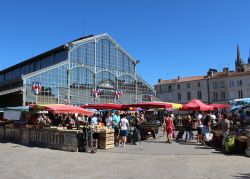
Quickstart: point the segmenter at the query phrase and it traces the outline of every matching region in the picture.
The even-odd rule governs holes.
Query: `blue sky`
[[[51,49],[81,36],[91,34],[100,34],[106,32],[110,35],[132,56],[136,59],[140,60],[137,70],[140,75],[152,85],[156,84],[158,79],[171,79],[180,76],[182,77],[206,74],[208,68],[215,68],[221,71],[224,66],[228,67],[234,71],[234,61],[236,57],[236,46],[239,45],[242,57],[246,63],[249,54],[250,44],[250,1],[246,0],[151,0],[35,0],[4,0],[0,2],[0,41],[0,70]]]

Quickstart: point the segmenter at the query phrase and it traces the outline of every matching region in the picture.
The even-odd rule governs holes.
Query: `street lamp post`
[[[135,102],[136,104],[138,99],[136,98],[138,98],[137,95],[137,89],[138,91],[137,82],[137,78],[136,69],[136,65],[139,64],[140,61],[138,60],[136,60],[134,64],[134,71],[135,85]]]
[[[67,101],[69,105],[70,103],[70,78],[71,64],[71,53],[70,55],[71,51],[71,47],[74,45],[72,43],[68,43],[66,46],[68,49],[68,62],[67,77],[67,89],[68,87],[67,92]]]

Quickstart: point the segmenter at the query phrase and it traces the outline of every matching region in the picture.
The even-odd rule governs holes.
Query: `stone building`
[[[250,97],[250,56],[248,59],[248,63],[244,64],[242,59],[240,56],[240,51],[237,45],[237,55],[235,63],[235,71],[231,71],[227,68],[223,68],[223,72],[219,72],[215,69],[209,69],[206,75],[199,76],[187,77],[183,78],[179,77],[177,79],[165,80],[160,79],[155,86],[156,93],[156,97],[163,101],[173,102],[180,103],[186,103],[193,99],[199,99],[207,103],[211,102],[214,103],[226,103],[230,100],[240,98]]]

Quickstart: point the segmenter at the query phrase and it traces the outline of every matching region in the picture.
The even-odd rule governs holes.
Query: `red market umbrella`
[[[53,113],[79,113],[83,115],[92,116],[93,114],[93,112],[87,110],[80,107],[68,105],[58,104],[49,104],[47,105],[31,105],[32,108],[42,110],[46,110]]]
[[[182,106],[181,110],[198,110],[203,111],[214,110],[214,107],[212,106],[210,106],[200,101],[200,100],[195,99],[190,102]]]
[[[231,109],[231,105],[225,104],[209,104],[209,106],[213,106],[215,110],[216,109]]]
[[[165,108],[163,109],[171,108],[173,107],[171,103],[162,102],[158,102],[156,101],[154,102],[144,102],[140,103],[132,104],[123,105],[123,108],[128,108],[133,107],[146,109],[155,108]]]
[[[121,104],[108,103],[105,103],[101,104],[89,104],[83,105],[80,107],[85,108],[93,109],[102,110],[106,110],[104,109],[111,110],[124,110],[123,105]]]

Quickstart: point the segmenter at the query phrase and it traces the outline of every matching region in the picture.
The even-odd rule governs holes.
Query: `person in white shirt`
[[[107,129],[108,128],[112,128],[113,123],[112,118],[110,114],[111,113],[108,113],[106,118],[105,119]]]
[[[212,113],[211,111],[210,116],[210,118],[212,122],[212,127],[215,127],[216,125],[216,116],[213,111]]]
[[[98,119],[96,115],[95,113],[91,119],[91,124],[96,125],[98,124]]]
[[[202,142],[203,141],[202,132],[203,124],[202,123],[202,119],[203,115],[202,117],[202,112],[200,111],[196,119],[197,119],[197,133],[198,131],[197,138],[197,142]]]
[[[124,148],[127,140],[128,132],[129,123],[126,117],[127,117],[127,114],[123,114],[122,116],[121,114],[120,127],[121,125],[120,132],[120,137],[121,137],[119,141],[119,145],[120,147],[122,142],[123,144]]]

